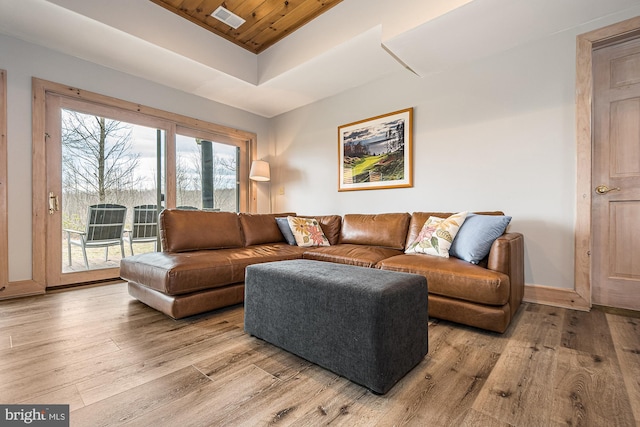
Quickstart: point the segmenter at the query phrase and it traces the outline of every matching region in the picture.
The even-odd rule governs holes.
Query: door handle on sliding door
[[[50,192],[49,195],[49,214],[52,215],[57,211],[59,211],[59,209],[58,196],[56,195],[52,192]]]

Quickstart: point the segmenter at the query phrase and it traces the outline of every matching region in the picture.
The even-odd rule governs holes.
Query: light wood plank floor
[[[588,313],[525,303],[509,330],[502,336],[434,319],[429,326],[429,355],[388,393],[380,396],[243,332],[243,309],[241,305],[178,321],[171,319],[129,297],[124,283],[63,291],[40,296],[0,302],[0,403],[70,404],[72,426],[102,426],[123,425],[150,426],[295,425],[386,426],[399,425],[438,426],[640,426],[640,319],[594,310]]]

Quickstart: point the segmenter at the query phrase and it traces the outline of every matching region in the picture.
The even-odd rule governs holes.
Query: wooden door
[[[594,100],[592,192],[594,190],[592,201],[592,300],[594,304],[636,310],[640,310],[640,38],[596,49],[593,54]]]

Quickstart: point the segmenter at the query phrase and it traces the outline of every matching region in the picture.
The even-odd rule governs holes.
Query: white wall
[[[259,142],[268,140],[268,120],[258,116],[119,72],[0,34],[0,69],[7,69],[8,129],[7,133],[8,151],[9,281],[31,280],[31,246],[31,112],[32,76],[160,109],[239,129],[257,133]],[[261,195],[260,206],[268,206],[266,195]],[[259,144],[258,156],[263,155]]]
[[[501,210],[514,217],[509,230],[521,232],[525,235],[525,283],[562,288],[574,288],[574,231],[576,208],[575,59],[576,35],[634,16],[630,13],[593,22],[491,57],[423,78],[404,72],[279,116],[273,119],[269,154],[277,166],[274,180],[275,210],[314,214],[335,213],[369,213],[426,211]],[[414,107],[414,188],[338,192],[337,126],[409,107]],[[285,195],[278,195],[283,187]]]

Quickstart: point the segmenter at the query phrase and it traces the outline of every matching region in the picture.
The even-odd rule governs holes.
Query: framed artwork
[[[339,170],[339,191],[365,190],[408,187],[412,187],[412,122],[413,108],[406,109],[340,126],[338,130]]]

